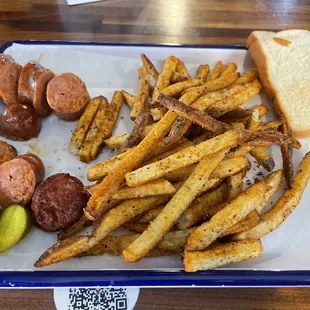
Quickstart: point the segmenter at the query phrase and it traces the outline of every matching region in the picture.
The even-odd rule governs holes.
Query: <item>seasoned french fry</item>
[[[80,232],[84,230],[86,228],[92,225],[93,223],[92,221],[88,219],[85,215],[83,215],[78,222],[74,224],[68,228],[61,231],[57,236],[57,240],[63,240],[75,235]]]
[[[89,181],[96,181],[101,180],[108,175],[110,171],[111,171],[119,164],[122,159],[126,157],[128,153],[129,153],[134,149],[130,149],[125,152],[115,156],[103,162],[97,164],[89,168],[87,177]]]
[[[170,172],[178,169],[184,167],[188,166],[197,162],[207,155],[213,154],[223,149],[234,147],[239,144],[242,138],[239,131],[232,130],[220,135],[215,137],[211,139],[200,143],[200,144],[189,147],[174,154],[158,162],[153,163],[145,166],[129,173],[125,175],[127,186],[137,186],[153,180],[157,179]]]
[[[235,72],[228,72],[227,74],[223,75],[222,75],[218,78],[214,80],[207,80],[203,85],[189,88],[185,89],[185,93],[197,93],[201,96],[202,96],[208,93],[217,91],[225,88],[231,85],[239,78],[239,74]]]
[[[272,171],[275,166],[275,163],[269,151],[262,147],[258,147],[251,150],[250,151],[251,156],[255,158],[260,165],[264,167],[268,172]],[[249,120],[248,125],[248,129],[252,131],[256,130],[261,127],[263,123],[262,122],[259,117],[259,109],[258,107],[253,109],[252,118]]]
[[[51,247],[46,250],[34,264],[35,267],[43,267],[66,260],[79,254],[92,247],[89,244],[90,236],[73,236],[68,238],[57,243]]]
[[[263,246],[259,240],[245,240],[243,241],[231,242],[223,244],[216,244],[211,246],[206,250],[201,252],[199,251],[191,252],[185,251],[184,256],[184,264],[186,272],[195,272],[201,270],[207,270],[212,269],[223,266],[228,264],[240,262],[245,260],[250,259],[256,258],[260,256],[263,250]]]
[[[237,173],[247,168],[249,164],[247,158],[243,157],[232,157],[234,158],[225,159],[219,163],[219,165],[215,168],[210,177],[213,179],[214,178],[224,178]],[[196,165],[192,165],[173,171],[172,171],[164,175],[164,178],[170,181],[170,182],[174,182],[186,179],[194,170]]]
[[[271,129],[276,130],[281,126],[281,122],[277,121],[269,121],[271,122],[263,123],[259,126],[258,125],[257,130],[269,130]]]
[[[203,64],[199,66],[196,73],[195,79],[199,79],[203,82],[206,82],[208,74],[209,74],[210,70],[210,68],[208,64],[204,64],[203,66]]]
[[[195,170],[182,186],[172,198],[163,210],[141,235],[138,239],[137,239],[125,249],[122,255],[125,260],[130,262],[134,262],[139,260],[147,254],[163,237],[173,226],[182,213],[185,211],[203,187],[205,182],[209,178],[210,174],[214,168],[222,159],[225,155],[228,149],[224,149],[212,155],[203,158],[197,166]]]
[[[253,82],[246,84],[245,85],[245,90],[241,92],[237,95],[233,97],[229,97],[225,100],[221,101],[219,101],[211,105],[207,110],[210,115],[216,118],[228,112],[233,110],[241,105],[247,101],[254,96],[258,94],[262,86],[260,82],[258,80],[254,80]]]
[[[173,73],[176,69],[176,67],[178,63],[179,62],[177,58],[173,56],[170,56],[165,59],[164,63],[163,68],[157,79],[154,90],[152,96],[152,101],[156,100],[162,90],[168,86],[169,86],[171,77],[172,77]],[[164,113],[164,109],[162,108],[154,108],[150,110],[154,120],[155,121],[160,120]]]
[[[224,69],[224,63],[223,65],[222,61],[218,61],[220,62],[217,62],[216,66],[212,69],[209,75],[208,75],[206,80],[209,81],[217,79],[220,75],[221,73]]]
[[[146,69],[149,75],[153,77],[156,81],[158,78],[159,74],[152,62],[149,59],[145,54],[141,54],[141,58],[143,65]]]
[[[206,112],[202,111],[190,106],[188,106],[177,100],[173,98],[167,96],[162,93],[158,98],[158,100],[154,103],[158,103],[179,115],[180,116],[192,122],[196,123],[202,127],[213,133],[220,134],[231,129],[230,126],[215,119],[209,116]]]
[[[192,227],[198,223],[202,221],[207,219],[208,213],[208,209],[223,202],[226,200],[227,190],[227,184],[223,181],[218,187],[206,193],[195,199],[188,209],[181,215],[177,222],[178,229],[186,229]]]
[[[143,66],[138,69],[139,82],[139,86],[137,95],[134,99],[134,104],[130,114],[130,118],[134,119],[141,113],[142,113],[146,112],[147,108],[146,104],[149,96],[150,86],[150,82],[148,73],[145,67]]]
[[[241,157],[245,155],[251,151],[251,150],[255,148],[254,146],[248,145],[242,145],[237,147],[227,155],[227,158]]]
[[[124,224],[121,226],[129,231],[138,233],[142,233],[147,229],[148,225],[148,223],[128,222]]]
[[[171,83],[176,83],[184,81],[188,79],[191,79],[191,77],[183,61],[179,60],[174,73],[173,74],[171,78]]]
[[[112,197],[113,199],[120,200],[124,200],[136,198],[141,198],[151,196],[165,195],[168,194],[170,195],[175,193],[177,191],[174,187],[169,181],[165,180],[155,180],[157,181],[150,182],[143,185],[139,187],[128,187],[119,189]]]
[[[138,234],[126,234],[119,236],[108,236],[99,243],[92,248],[85,252],[81,253],[80,257],[89,256],[102,255],[105,253],[115,256],[119,256],[125,248],[139,236]],[[176,251],[170,251],[162,249],[157,247],[149,252],[147,257],[152,257],[172,255],[176,253]]]
[[[200,79],[190,79],[170,85],[162,90],[160,93],[169,96],[175,96],[179,94],[186,89],[190,87],[201,85],[201,83],[202,83]]]
[[[243,188],[243,184],[244,170],[241,171],[231,176],[228,176],[227,179],[227,190],[228,188],[227,196],[227,200],[229,201],[233,199],[239,195],[242,192]]]
[[[242,220],[231,227],[221,235],[224,236],[235,234],[249,229],[253,227],[260,222],[260,216],[257,210],[253,210],[243,219]]]
[[[122,92],[118,91],[115,91],[108,110],[106,119],[105,120],[101,125],[99,128],[99,131],[92,146],[91,151],[91,159],[95,159],[97,156],[105,139],[109,138],[111,135],[121,109],[123,101],[123,96]]]
[[[287,218],[293,211],[299,203],[302,196],[304,190],[308,182],[310,174],[310,153],[307,153],[302,161],[299,166],[296,174],[294,180],[294,184],[292,189],[287,189],[274,206],[261,216],[261,222],[252,228],[248,230],[235,235],[234,238],[236,240],[247,239],[249,238],[258,239],[278,228]]]
[[[94,97],[87,105],[87,106],[78,122],[78,123],[72,135],[70,143],[69,149],[74,155],[78,155],[79,151],[83,144],[85,138],[87,134],[89,128],[90,128],[93,121],[101,104],[101,97]]]
[[[120,149],[124,144],[130,135],[130,133],[125,134],[120,136],[113,136],[108,139],[107,139],[104,141],[106,146],[110,149],[114,150],[116,149]]]
[[[281,147],[281,151],[283,163],[283,167],[285,179],[287,184],[288,188],[292,188],[293,187],[294,179],[294,175],[293,158],[292,160],[293,152],[293,145],[291,141],[282,144]],[[285,117],[281,113],[280,118],[282,124],[280,127],[280,131],[291,140],[292,140],[292,133],[288,123]]]
[[[163,209],[166,206],[164,205],[160,205],[150,210],[144,215],[140,218],[138,219],[138,223],[149,223],[149,222],[154,220]]]
[[[250,69],[244,73],[241,77],[237,79],[236,83],[247,83],[252,82],[256,79],[259,79],[259,74],[257,69],[256,68],[252,68]]]
[[[220,211],[211,218],[209,222],[206,222],[199,227],[193,232],[190,235],[187,240],[186,247],[186,251],[195,251],[202,250],[206,248],[224,233],[224,232],[244,218],[252,211],[266,202],[266,193],[273,188],[262,181],[253,185],[248,188],[229,203]]]
[[[135,96],[123,90],[122,92],[125,99],[125,101],[130,108],[132,109],[134,105]]]
[[[143,132],[150,118],[150,113],[148,112],[144,112],[146,113],[141,113],[135,117],[134,124],[133,128],[130,134],[121,148],[120,147],[119,153],[121,153],[125,150],[134,146],[140,143],[140,142],[143,138]]]
[[[171,155],[176,153],[187,148],[188,147],[193,145],[193,143],[189,141],[186,141],[185,143],[177,145],[176,147],[161,154],[152,158],[146,162],[145,163],[145,164],[149,164],[155,162],[156,162],[170,156]]]
[[[79,152],[80,160],[83,162],[87,163],[91,161],[91,150],[94,142],[98,134],[103,123],[106,122],[108,111],[109,106],[108,102],[106,98],[102,96],[98,97],[98,101],[100,101],[100,105],[98,110],[89,129],[81,147]]]

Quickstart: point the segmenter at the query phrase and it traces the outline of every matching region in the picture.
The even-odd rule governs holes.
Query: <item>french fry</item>
[[[169,195],[175,194],[176,190],[172,184],[169,181],[165,180],[155,180],[157,181],[150,182],[143,185],[139,187],[128,187],[119,189],[112,197],[113,199],[120,200],[124,200],[136,198],[140,198],[152,196],[164,195],[168,194]]]
[[[253,82],[246,84],[245,85],[245,90],[241,92],[237,95],[233,97],[229,97],[225,100],[221,101],[219,101],[211,105],[207,110],[210,115],[216,118],[217,118],[226,113],[233,110],[243,104],[251,98],[258,94],[262,86],[260,82],[258,80],[254,80]]]
[[[85,138],[89,129],[90,128],[93,121],[101,104],[101,97],[95,97],[88,103],[72,135],[70,143],[69,149],[74,155],[78,155],[79,151],[83,144]]]
[[[169,150],[163,153],[158,155],[158,156],[153,157],[144,164],[149,164],[155,162],[156,162],[170,156],[171,155],[176,153],[187,148],[188,147],[193,145],[193,143],[189,141],[185,141],[187,142],[177,145],[176,147]]]
[[[130,221],[126,223],[121,226],[129,231],[137,233],[142,233],[147,229],[148,225],[148,223],[145,223],[131,222]]]
[[[269,121],[271,122],[263,123],[257,127],[257,130],[279,130],[277,129],[281,126],[281,122],[277,121]]]
[[[207,270],[212,269],[223,266],[228,264],[240,262],[245,260],[250,259],[256,258],[260,256],[263,250],[263,246],[259,240],[245,240],[243,241],[231,242],[223,244],[217,244],[213,245],[206,250],[201,252],[199,251],[191,252],[185,251],[183,260],[186,272],[195,272],[201,270]]]
[[[169,86],[171,77],[172,77],[173,73],[176,69],[177,63],[178,65],[178,60],[175,56],[170,56],[165,59],[164,63],[163,68],[157,79],[154,90],[152,96],[152,101],[156,100],[162,90],[168,86]],[[163,117],[164,113],[164,109],[162,108],[154,108],[150,110],[154,120],[155,121],[157,121]]]
[[[88,219],[85,215],[83,215],[78,222],[74,224],[68,228],[61,231],[57,236],[57,240],[63,240],[75,235],[80,232],[84,230],[86,228],[92,225],[93,223],[92,221]]]
[[[141,58],[143,65],[147,71],[150,76],[152,76],[156,81],[158,78],[159,74],[152,62],[149,59],[145,54],[141,54]]]
[[[130,148],[140,143],[140,142],[143,138],[143,132],[147,124],[150,117],[150,113],[148,112],[144,112],[146,113],[141,113],[136,116],[135,118],[134,125],[132,131],[122,146],[119,151],[119,153],[121,153],[126,149]]]
[[[116,149],[120,149],[124,144],[126,140],[127,140],[131,133],[129,133],[119,136],[112,136],[104,141],[106,146],[110,149],[114,150]],[[152,129],[155,125],[153,123],[152,125],[148,125],[144,128],[142,130],[142,136],[145,137]]]
[[[91,152],[91,159],[95,159],[97,156],[105,139],[109,138],[111,135],[121,109],[123,100],[123,96],[122,92],[118,91],[115,91],[108,110],[106,119],[105,120],[101,125],[99,128],[99,132],[96,136],[95,140],[92,145]]]
[[[235,72],[229,72],[226,74],[221,76],[214,80],[208,80],[203,84],[200,86],[192,87],[185,89],[185,94],[188,93],[197,93],[201,96],[211,92],[215,92],[219,90],[223,89],[231,85],[239,78],[239,74]]]
[[[242,192],[243,188],[243,184],[244,170],[241,170],[241,171],[233,175],[227,177],[227,190],[228,188],[227,195],[227,200],[229,201],[233,199],[239,195]]]
[[[249,229],[253,227],[260,222],[260,216],[257,210],[253,210],[243,219],[242,220],[231,227],[226,231],[222,234],[222,237],[229,235],[232,235]]]
[[[262,147],[258,147],[251,150],[250,151],[250,155],[256,159],[258,163],[268,171],[272,171],[275,166],[275,163],[269,151]],[[249,121],[248,125],[248,129],[252,131],[256,130],[261,127],[262,123],[263,124],[259,117],[259,112],[258,108],[254,108],[256,109],[253,109],[252,117]]]
[[[129,173],[125,175],[126,182],[128,186],[137,186],[159,178],[172,171],[188,166],[197,162],[207,155],[213,154],[223,149],[234,147],[239,144],[242,138],[239,131],[232,130],[206,141],[200,143],[200,144],[189,147],[174,154],[160,161],[145,166]]]
[[[208,215],[208,211],[212,206],[220,204],[226,200],[227,190],[227,184],[223,181],[218,187],[206,193],[195,199],[189,207],[179,218],[177,222],[177,229],[186,229],[192,227],[201,221],[206,220]]]
[[[237,79],[236,83],[248,83],[252,82],[256,79],[259,79],[259,74],[257,69],[256,68],[252,68],[250,69],[244,73],[241,77]]]
[[[241,157],[245,155],[251,151],[251,150],[255,148],[254,146],[248,145],[242,145],[237,147],[228,154],[227,153],[227,158]]]
[[[134,99],[134,104],[131,111],[130,116],[133,120],[134,119],[140,114],[146,112],[147,108],[146,104],[149,96],[150,88],[150,84],[149,75],[145,67],[143,66],[138,69],[139,82],[139,86],[137,95]]]
[[[209,74],[210,70],[210,68],[208,64],[203,64],[205,65],[200,65],[197,70],[196,74],[195,79],[199,79],[203,82],[206,82],[208,74]]]
[[[173,98],[167,96],[161,93],[157,100],[155,103],[161,104],[163,106],[174,112],[180,116],[192,122],[196,123],[202,127],[213,133],[217,134],[221,134],[231,129],[230,126],[215,119],[211,117],[205,112],[194,108],[195,107],[188,106],[177,100]]]
[[[209,81],[217,79],[220,75],[221,73],[224,69],[224,63],[223,65],[222,61],[218,61],[216,65],[211,71],[207,77],[207,79],[205,80]]]
[[[293,137],[292,140],[293,148],[296,149],[300,149],[302,146],[298,140]]]
[[[173,74],[171,78],[171,83],[176,83],[184,81],[188,79],[191,79],[191,77],[183,61],[179,60],[174,73]]]
[[[125,99],[125,101],[130,108],[131,109],[133,108],[134,104],[135,96],[123,90],[122,92]]]
[[[98,97],[98,101],[100,101],[100,105],[98,110],[89,129],[81,147],[79,152],[80,160],[83,162],[87,163],[91,161],[91,150],[94,142],[98,134],[103,123],[106,122],[109,106],[108,102],[106,98],[102,96]]]
[[[172,198],[163,210],[141,235],[138,239],[137,239],[125,249],[122,255],[125,260],[129,262],[134,262],[139,260],[147,254],[163,237],[173,226],[182,213],[185,211],[203,187],[205,182],[209,178],[210,174],[214,168],[222,159],[228,150],[227,148],[202,159],[192,174]]]
[[[292,189],[287,189],[274,206],[261,216],[261,221],[257,225],[252,228],[248,230],[235,235],[234,238],[236,240],[248,239],[249,238],[258,239],[278,228],[282,224],[298,205],[301,198],[304,190],[308,182],[310,174],[310,153],[307,153],[302,161],[299,166],[296,174],[294,180],[294,184]]]
[[[122,147],[130,135],[130,133],[125,134],[120,136],[113,136],[108,139],[104,140],[105,145],[110,149],[112,150],[119,149]]]
[[[125,248],[139,236],[138,234],[127,234],[119,236],[108,236],[99,243],[92,248],[85,252],[81,253],[80,257],[89,256],[95,256],[102,255],[105,253],[115,256],[119,256]],[[166,250],[156,247],[149,253],[147,257],[151,257],[166,256],[176,254],[176,252]]]
[[[160,93],[169,96],[175,96],[179,94],[186,89],[190,87],[201,85],[201,83],[202,83],[200,79],[189,79],[184,81],[175,83],[176,84],[172,84],[162,90]]]
[[[273,188],[262,181],[253,185],[248,188],[229,203],[221,210],[211,218],[209,222],[204,223],[194,231],[190,235],[187,240],[186,247],[186,251],[196,251],[205,249],[231,227],[247,216],[252,211],[266,202],[266,193]]]
[[[294,170],[292,158],[293,154],[293,145],[291,141],[282,144],[281,147],[281,151],[283,163],[283,167],[285,179],[287,184],[288,188],[292,188],[293,187],[294,179]],[[281,113],[280,118],[282,124],[280,128],[280,131],[285,135],[291,140],[292,140],[292,133],[290,128],[285,117],[284,117]]]
[[[150,210],[144,215],[140,218],[138,219],[138,223],[149,223],[149,222],[154,220],[163,209],[166,206],[164,205],[160,205]]]

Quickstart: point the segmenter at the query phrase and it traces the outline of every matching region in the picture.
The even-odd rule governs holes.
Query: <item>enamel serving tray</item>
[[[144,259],[134,264],[124,262],[121,257],[105,255],[98,257],[75,258],[62,263],[39,269],[34,268],[33,264],[40,255],[56,241],[56,234],[43,232],[34,227],[26,238],[11,250],[0,254],[0,287],[16,287],[109,286],[174,287],[195,286],[204,287],[229,286],[305,286],[310,284],[310,232],[309,227],[310,215],[308,203],[310,199],[310,186],[308,186],[298,207],[280,228],[263,238],[264,251],[260,258],[210,271],[189,274],[184,272],[180,257],[176,256]],[[238,71],[242,73],[254,65],[245,47],[241,46],[182,46],[79,42],[49,41],[16,41],[3,44],[0,52],[10,53],[21,66],[30,60],[37,60],[57,74],[65,72],[74,72],[85,82],[91,96],[103,95],[110,99],[114,90],[126,90],[132,93],[137,92],[137,68],[141,66],[140,53],[144,53],[160,68],[163,59],[169,55],[174,55],[182,59],[193,75],[199,64],[208,63],[212,68],[219,59],[225,63],[234,62],[238,65]],[[24,142],[7,141],[15,146],[19,154],[32,152],[40,156],[45,163],[47,176],[60,172],[67,172],[79,178],[86,184],[87,165],[82,163],[67,150],[75,123],[64,122],[52,115],[42,120],[42,130],[39,138]],[[130,131],[132,124],[127,106],[124,106],[114,132],[118,135]],[[271,108],[265,120],[272,119],[272,108],[268,99],[263,92],[245,104],[249,107],[262,102]],[[303,147],[294,153],[295,169],[305,153],[309,151],[309,138],[301,141]],[[280,168],[282,164],[279,148],[275,146],[270,150],[276,162],[276,168]],[[113,152],[105,149],[94,164],[113,156]],[[250,180],[261,170],[252,160],[253,174],[246,177]],[[5,107],[1,102],[0,111]],[[276,202],[277,196],[271,201]]]

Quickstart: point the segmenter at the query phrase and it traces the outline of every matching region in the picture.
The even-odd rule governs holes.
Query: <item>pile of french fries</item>
[[[139,89],[135,96],[122,91],[122,95],[131,109],[131,117],[135,122],[131,133],[106,139],[105,143],[110,149],[120,150],[119,154],[90,168],[88,172],[88,179],[96,184],[87,187],[91,197],[80,221],[58,235],[59,242],[47,250],[34,265],[38,268],[76,257],[108,254],[121,255],[126,262],[136,262],[145,257],[173,255],[182,256],[186,272],[206,270],[260,256],[263,250],[260,239],[279,227],[299,203],[310,176],[310,154],[305,155],[294,177],[292,167],[292,149],[301,147],[293,138],[283,116],[276,120],[265,123],[261,119],[269,110],[262,104],[248,109],[245,104],[249,99],[258,94],[262,86],[256,69],[251,69],[240,76],[234,63],[224,64],[219,61],[211,71],[206,63],[199,66],[195,77],[191,77],[182,61],[173,56],[166,57],[160,73],[146,56],[142,55],[142,67],[138,69]],[[254,157],[260,165],[271,174],[261,180],[255,180],[254,184],[245,189],[244,179],[250,168],[248,156]],[[284,164],[282,169],[273,171],[275,164],[270,152],[264,147],[280,145]],[[287,182],[287,189],[277,202],[266,212],[266,207],[282,184],[283,174]],[[83,119],[96,119],[94,109],[90,102]],[[78,235],[84,228],[95,223],[91,235]],[[123,235],[115,236],[110,234],[120,227],[126,228],[129,232]],[[85,130],[80,129],[76,137],[87,137]],[[80,128],[88,122],[81,120]],[[154,86],[149,82],[154,79]]]

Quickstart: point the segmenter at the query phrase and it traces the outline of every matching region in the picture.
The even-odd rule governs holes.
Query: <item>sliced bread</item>
[[[252,32],[248,38],[247,42],[247,46],[254,61],[257,67],[263,84],[274,105],[276,112],[280,112],[286,117],[295,137],[310,137],[310,31],[304,30],[286,30],[281,32],[256,31]]]

